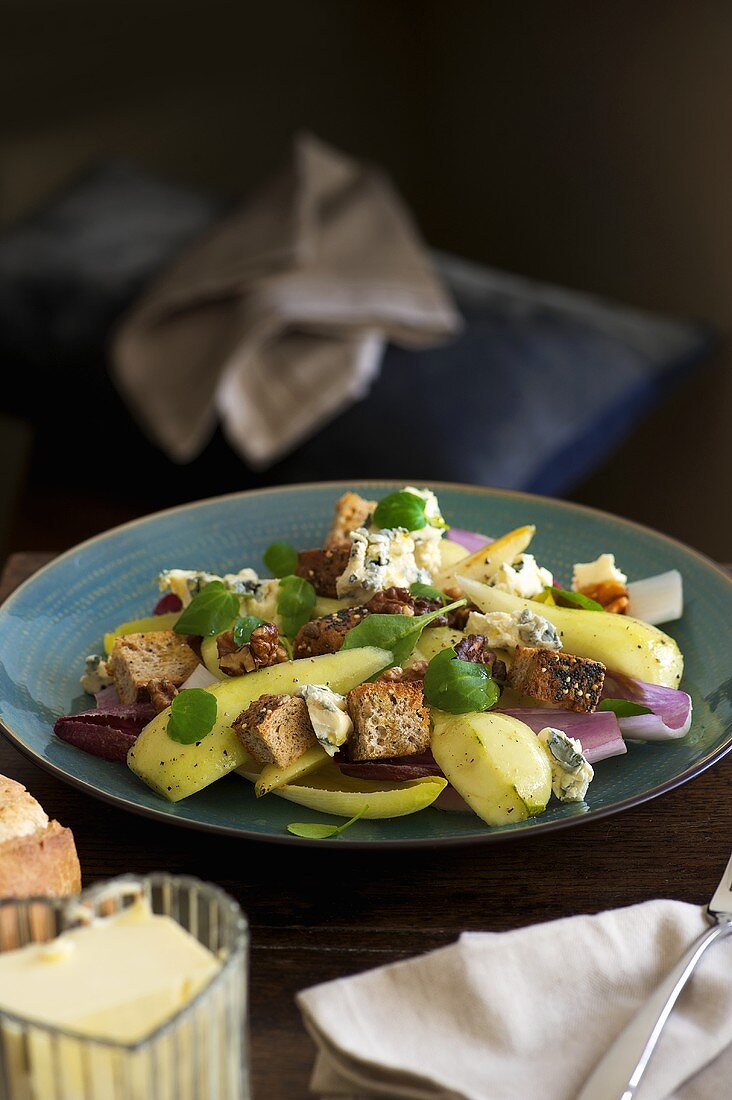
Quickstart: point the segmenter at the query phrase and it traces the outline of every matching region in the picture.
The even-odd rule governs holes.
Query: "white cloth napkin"
[[[439,281],[408,213],[388,179],[377,169],[348,158],[307,135],[296,140],[292,165],[253,200],[219,224],[209,236],[191,247],[148,293],[123,323],[113,346],[113,372],[117,385],[151,438],[176,461],[189,461],[204,447],[219,417],[230,443],[253,467],[266,467],[340,411],[365,394],[376,375],[386,339],[414,347],[439,342],[458,330],[461,319]]]
[[[579,916],[506,933],[466,933],[454,944],[421,957],[314,987],[298,994],[298,1004],[319,1052],[311,1087],[319,1096],[355,1099],[373,1097],[426,1100],[573,1100],[607,1047],[691,943],[708,926],[703,910],[685,903],[661,900],[590,916]],[[638,1092],[638,1100],[719,1100],[732,1094],[732,943],[714,944],[674,1011]]]

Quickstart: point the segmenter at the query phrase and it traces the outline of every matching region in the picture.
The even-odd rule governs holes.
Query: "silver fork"
[[[587,1080],[577,1100],[632,1100],[666,1023],[680,995],[704,954],[712,944],[732,933],[732,856],[707,909],[712,924],[709,930],[696,940],[620,1034]]]

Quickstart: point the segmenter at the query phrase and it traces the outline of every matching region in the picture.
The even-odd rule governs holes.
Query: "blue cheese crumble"
[[[105,659],[99,654],[91,654],[85,658],[85,670],[79,681],[83,690],[93,695],[112,685],[113,680],[108,671]]]
[[[418,566],[415,557],[415,543],[409,532],[402,528],[384,529],[371,531],[361,527],[350,533],[351,544],[349,560],[343,573],[337,578],[336,585],[338,597],[359,600],[365,602],[376,592],[392,586],[408,588],[416,581],[431,583],[430,573]]]
[[[339,747],[345,743],[353,730],[353,724],[348,714],[345,696],[338,694],[326,685],[304,685],[299,693],[305,701],[312,726],[319,743],[331,757],[335,755]]]
[[[415,495],[425,501],[425,517],[427,521],[426,526],[410,533],[415,545],[414,554],[417,566],[429,573],[431,578],[438,573],[442,565],[441,552],[441,541],[448,526],[442,515],[438,499],[433,491],[426,488],[422,489],[412,486],[405,486],[403,491]]]
[[[179,597],[184,607],[188,606],[193,598],[208,584],[214,581],[221,581],[227,589],[243,597],[260,598],[264,584],[254,570],[246,568],[235,574],[220,575],[197,570],[172,569],[162,571],[158,578],[158,585],[161,592],[170,591]]]
[[[623,585],[627,585],[627,576],[615,564],[615,558],[613,554],[604,553],[592,562],[586,563],[576,563],[573,568],[572,590],[581,592],[585,590],[607,582],[613,582]]]
[[[557,650],[563,648],[556,626],[544,617],[525,608],[520,611],[483,613],[471,612],[467,620],[466,633],[484,635],[492,648],[514,649],[518,646],[524,646]]]
[[[513,564],[503,563],[497,570],[492,579],[487,582],[490,586],[513,595],[523,598],[530,599],[542,593],[544,589],[553,584],[553,578],[550,571],[538,565],[533,555],[524,553],[520,555]]]
[[[537,736],[547,755],[552,773],[552,791],[558,799],[565,802],[579,802],[584,801],[590,783],[594,777],[594,770],[583,754],[581,742],[568,736],[561,730],[547,726],[539,732]]]

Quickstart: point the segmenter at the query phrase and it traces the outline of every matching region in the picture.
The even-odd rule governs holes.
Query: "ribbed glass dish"
[[[250,1100],[247,1034],[247,994],[248,924],[239,906],[221,890],[190,877],[158,873],[145,876],[124,876],[86,890],[79,899],[63,900],[0,901],[0,951],[12,950],[26,944],[47,942],[61,933],[97,917],[110,916],[131,903],[142,893],[155,913],[173,918],[221,961],[221,968],[211,982],[171,1020],[140,1042],[129,1044],[101,1040],[26,1020],[0,1010],[0,1100]]]

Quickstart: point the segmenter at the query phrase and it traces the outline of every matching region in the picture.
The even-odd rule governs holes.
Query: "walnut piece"
[[[472,634],[460,641],[455,647],[456,657],[461,660],[485,665],[490,668],[493,678],[499,682],[505,682],[507,674],[506,664],[497,658],[495,652],[489,648],[487,639],[484,635]]]
[[[428,663],[425,659],[424,661],[415,662],[411,667],[395,666],[382,672],[377,678],[377,682],[382,681],[396,683],[401,683],[423,681]]]
[[[626,614],[629,603],[626,585],[616,581],[605,581],[598,584],[585,587],[580,590],[582,594],[602,605],[606,612],[617,614]]]
[[[289,660],[287,651],[280,641],[278,627],[273,623],[264,623],[253,630],[248,643],[238,646],[231,630],[217,637],[217,648],[219,656],[219,667],[227,676],[237,676]]]
[[[163,678],[161,679],[151,679],[147,684],[147,691],[149,696],[150,702],[158,714],[168,708],[177,694],[179,689],[171,680]]]

